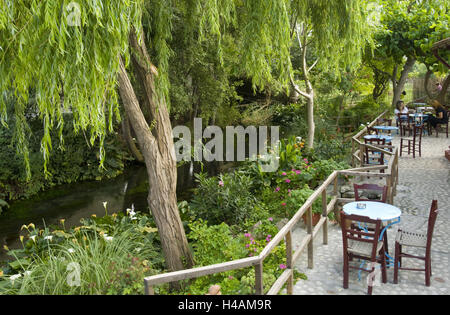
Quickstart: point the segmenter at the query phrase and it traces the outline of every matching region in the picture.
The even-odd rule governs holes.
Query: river
[[[4,260],[8,258],[3,248],[4,244],[11,249],[18,248],[22,246],[19,240],[21,226],[33,223],[39,228],[60,223],[61,218],[65,220],[65,227],[68,228],[79,225],[82,218],[87,218],[94,214],[98,216],[105,216],[105,209],[102,203],[107,202],[108,214],[124,211],[133,205],[136,211],[149,211],[147,201],[148,190],[149,184],[145,166],[133,166],[116,178],[97,181],[89,181],[57,186],[41,193],[29,199],[12,202],[9,209],[5,210],[0,216],[0,239],[1,243],[0,260]],[[193,183],[192,176],[193,172],[192,165],[187,164],[178,168],[177,194],[180,201],[189,198]]]

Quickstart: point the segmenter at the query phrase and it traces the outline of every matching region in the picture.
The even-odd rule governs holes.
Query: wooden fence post
[[[258,295],[263,295],[264,293],[263,274],[263,261],[261,261],[261,262],[255,265],[255,294]]]
[[[308,243],[308,268],[312,269],[314,265],[313,252],[313,234],[312,215],[312,204],[308,209],[306,215],[307,213],[307,232],[311,237],[310,241]]]
[[[325,188],[322,192],[322,216],[326,218],[322,228],[323,232],[323,244],[326,245],[328,244],[328,221],[327,206],[328,208],[327,201],[327,193]]]
[[[289,231],[286,235],[286,260],[287,268],[293,271],[294,268],[293,263],[293,255],[292,236],[291,231]],[[292,272],[287,282],[287,294],[292,296],[293,292],[293,272]]]

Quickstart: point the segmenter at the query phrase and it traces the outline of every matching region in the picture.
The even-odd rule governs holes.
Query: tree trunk
[[[144,159],[140,151],[137,147],[132,135],[132,131],[130,125],[128,117],[124,117],[122,121],[122,131],[125,142],[126,142],[129,149],[136,160],[141,163],[144,163]]]
[[[409,74],[411,71],[416,61],[413,57],[408,57],[406,62],[401,73],[400,78],[398,82],[396,80],[396,70],[394,70],[394,73],[392,78],[393,82],[393,99],[392,106],[395,107],[397,102],[400,100],[400,96],[403,91],[404,91],[404,87]]]
[[[152,131],[145,118],[138,101],[122,60],[120,60],[120,70],[118,76],[119,90],[126,112],[136,136],[145,161],[150,187],[148,198],[148,203],[158,228],[167,267],[171,272],[193,266],[193,258],[187,240],[177,206],[176,187],[177,177],[176,162],[171,125],[167,108],[164,98],[158,96],[155,90],[154,77],[157,73],[156,69],[151,63],[143,40],[137,41],[136,36],[133,31],[130,36],[130,44],[134,53],[140,55],[136,59],[139,64],[137,71],[140,77],[139,83],[143,85],[153,118],[155,127]]]
[[[450,85],[450,73],[445,79],[442,85],[442,89],[439,93],[437,97],[437,99],[441,104],[446,105],[446,97],[448,89]],[[448,105],[450,105],[449,103]]]

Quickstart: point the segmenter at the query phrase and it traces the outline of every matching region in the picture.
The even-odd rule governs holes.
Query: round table
[[[385,203],[380,202],[364,201],[358,201],[352,202],[344,205],[343,210],[346,214],[351,215],[357,215],[369,217],[370,219],[377,220],[379,219],[383,221],[388,221],[392,220],[397,219],[401,216],[401,210],[395,206]],[[358,209],[357,206],[358,203],[366,204],[366,209]]]
[[[365,134],[364,139],[370,140],[375,139],[384,139],[386,143],[388,143],[392,142],[392,137],[387,135],[366,135]]]
[[[371,128],[376,129],[382,131],[390,131],[397,130],[398,132],[399,128],[398,127],[390,126],[375,126]]]
[[[413,117],[412,118],[416,117],[423,118],[428,116],[428,114],[422,114],[416,113],[418,114],[409,114],[409,117]]]
[[[370,219],[383,221],[383,225],[386,225],[380,233],[379,241],[385,239],[386,245],[386,249],[385,253],[389,266],[393,266],[393,257],[390,256],[387,250],[387,238],[384,239],[384,235],[387,229],[394,224],[400,223],[401,210],[395,206],[385,203],[380,202],[364,201],[357,201],[343,205],[343,211],[348,215],[356,215],[369,217]],[[366,204],[366,209],[361,209],[357,208],[357,203],[362,203]]]

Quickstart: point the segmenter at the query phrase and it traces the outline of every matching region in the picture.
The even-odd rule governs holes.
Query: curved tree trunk
[[[393,82],[393,97],[392,106],[395,107],[398,100],[399,101],[400,100],[400,96],[401,94],[404,90],[405,84],[409,74],[411,71],[416,61],[413,57],[408,57],[406,62],[401,73],[400,78],[397,83],[396,78],[396,70],[394,70],[394,73],[392,78]]]
[[[159,97],[155,90],[155,84],[154,80],[157,73],[156,68],[152,65],[143,40],[138,41],[134,32],[129,35],[131,48],[139,64],[137,71],[139,76],[139,83],[143,85],[145,92],[145,96],[148,101],[153,120],[154,130],[151,129],[143,114],[122,60],[120,60],[120,71],[118,76],[119,90],[127,115],[134,131],[144,158],[149,179],[150,187],[148,198],[148,203],[158,228],[167,267],[171,272],[193,266],[193,257],[189,247],[177,206],[176,185],[177,180],[176,163],[171,124],[167,107],[163,97]]]
[[[446,97],[448,89],[450,85],[450,73],[445,79],[442,85],[442,89],[439,94],[438,93],[437,99],[441,104],[445,104],[446,100]],[[450,105],[450,104],[446,104],[449,105]]]

